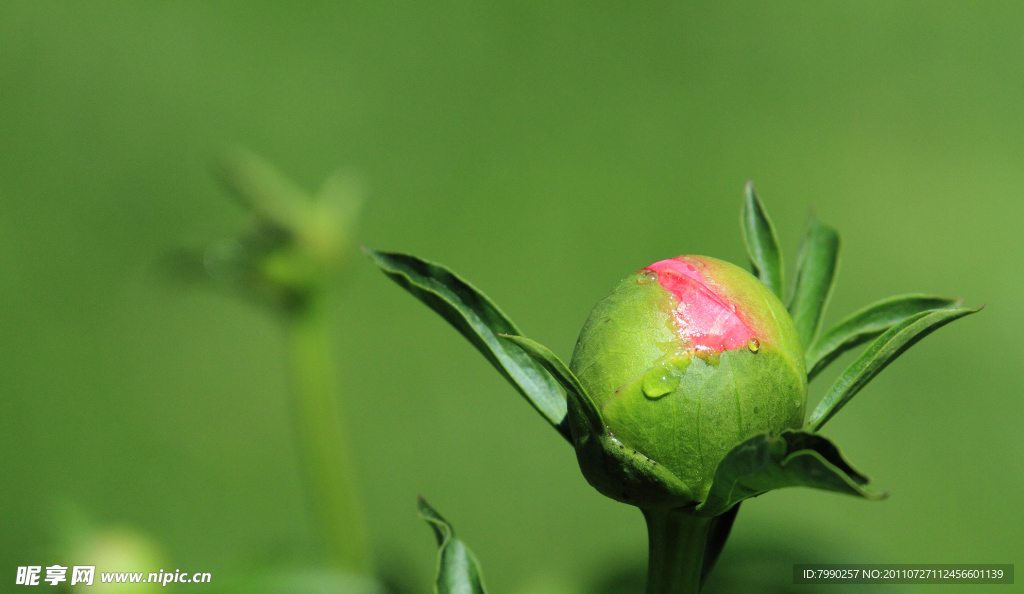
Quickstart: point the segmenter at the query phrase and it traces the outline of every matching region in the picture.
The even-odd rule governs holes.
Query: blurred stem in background
[[[294,377],[293,413],[309,498],[326,557],[329,563],[341,569],[363,572],[369,571],[369,553],[366,544],[366,529],[358,496],[350,454],[339,409],[331,350],[329,299],[319,297],[288,318],[292,370]]]
[[[287,331],[293,384],[291,405],[296,444],[313,525],[328,567],[343,571],[365,573],[371,572],[366,522],[359,499],[334,370],[331,323],[339,277],[354,248],[355,229],[362,193],[352,178],[336,172],[311,196],[277,171],[271,164],[251,153],[239,150],[222,160],[215,172],[225,186],[241,203],[251,217],[249,228],[238,237],[212,244],[201,257],[191,257],[193,263],[201,262],[202,274],[228,286],[243,297],[265,305],[283,320]]]

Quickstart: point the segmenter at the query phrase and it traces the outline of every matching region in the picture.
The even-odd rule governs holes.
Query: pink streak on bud
[[[704,281],[701,275],[694,266],[678,259],[666,259],[644,268],[658,273],[659,283],[676,297],[680,303],[674,313],[682,340],[690,348],[705,352],[721,352],[725,349],[734,349],[746,346],[749,340],[755,338],[755,334],[741,319],[734,304],[729,303],[714,292]]]

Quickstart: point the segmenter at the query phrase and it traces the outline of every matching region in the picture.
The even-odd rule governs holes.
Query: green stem
[[[704,551],[711,519],[697,516],[679,510],[659,509],[644,509],[643,513],[647,523],[649,540],[649,556],[647,594],[695,594],[699,592],[701,570]]]
[[[359,500],[337,395],[333,363],[331,357],[331,338],[328,309],[322,299],[313,299],[288,318],[294,385],[293,411],[305,480],[314,523],[329,565],[338,569],[367,573],[371,567],[366,528]]]

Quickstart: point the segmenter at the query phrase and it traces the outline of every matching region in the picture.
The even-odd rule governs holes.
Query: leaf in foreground
[[[929,334],[951,322],[981,310],[965,308],[950,308],[925,311],[915,314],[887,331],[875,340],[862,355],[847,368],[815,409],[807,423],[810,430],[817,431],[858,393],[862,388],[905,351]]]
[[[821,319],[834,286],[839,259],[840,238],[837,231],[831,227],[822,223],[812,216],[808,224],[798,253],[796,276],[793,293],[789,306],[789,310],[801,341],[804,346],[810,345],[817,334]]]
[[[901,295],[888,298],[870,305],[852,314],[818,338],[808,347],[806,356],[809,381],[843,353],[872,339],[911,316],[927,310],[947,308],[957,305],[958,300],[924,295]]]
[[[484,586],[480,564],[467,546],[456,537],[451,525],[421,497],[418,499],[419,514],[433,529],[439,548],[437,573],[434,590],[436,594],[485,594],[486,590]]]
[[[750,438],[729,451],[718,466],[707,499],[694,510],[700,516],[718,516],[743,500],[779,488],[802,486],[849,494],[863,498],[876,499],[885,496],[867,489],[869,478],[852,468],[832,442],[822,436],[802,431],[785,431],[777,436],[761,435]]]
[[[574,397],[594,432],[601,433],[604,425],[597,407],[578,379],[557,355],[543,345],[526,337],[501,334],[501,338],[517,345],[555,377],[566,391],[569,397]]]
[[[474,345],[477,349],[565,439],[571,441],[566,416],[566,397],[559,389],[558,384],[542,366],[515,344],[499,339],[498,334],[522,334],[511,320],[483,293],[443,266],[404,254],[379,252],[363,248],[386,275],[440,315]]]
[[[753,182],[748,182],[745,189],[745,200],[741,215],[741,228],[754,274],[782,300],[784,295],[782,252],[774,229],[754,189]]]

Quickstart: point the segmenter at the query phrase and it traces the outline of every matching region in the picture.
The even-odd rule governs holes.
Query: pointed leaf
[[[741,503],[737,503],[726,512],[712,518],[706,542],[701,571],[700,582],[701,588],[713,569],[726,543],[739,510]]]
[[[807,227],[798,255],[794,290],[789,306],[789,310],[801,341],[805,348],[811,344],[817,334],[820,323],[833,288],[839,261],[840,238],[835,229],[816,220],[812,215]]]
[[[817,431],[869,382],[889,364],[924,337],[952,321],[976,312],[981,309],[957,308],[924,311],[914,315],[888,330],[873,342],[864,353],[845,370],[813,412],[806,425],[813,431]]]
[[[437,573],[434,590],[436,594],[486,594],[480,564],[467,546],[460,540],[456,538],[452,526],[420,496],[418,503],[420,517],[427,521],[434,531],[439,548]]]
[[[784,287],[783,278],[783,259],[776,233],[766,212],[754,189],[753,182],[748,182],[745,189],[745,200],[741,215],[741,227],[754,274],[782,300]]]
[[[525,337],[506,334],[499,334],[500,338],[513,343],[517,345],[555,377],[570,396],[574,397],[595,432],[601,433],[604,425],[597,407],[578,379],[560,359],[550,349],[539,343]]]
[[[497,335],[501,333],[518,335],[519,331],[488,297],[445,267],[405,254],[379,252],[363,248],[386,275],[443,317],[476,347],[487,359],[563,437],[571,442],[566,415],[566,397],[559,389],[558,384],[542,366],[515,344],[499,339]]]
[[[832,442],[822,436],[802,431],[784,431],[780,436],[762,435],[748,439],[728,452],[718,466],[707,499],[694,510],[700,516],[714,516],[722,514],[743,500],[776,489],[797,486],[816,488],[872,499],[885,497],[866,488],[869,479],[851,467]]]
[[[911,316],[926,310],[946,308],[956,305],[959,300],[923,295],[902,295],[888,298],[870,305],[852,314],[814,341],[807,350],[808,382],[844,352],[872,339]]]

